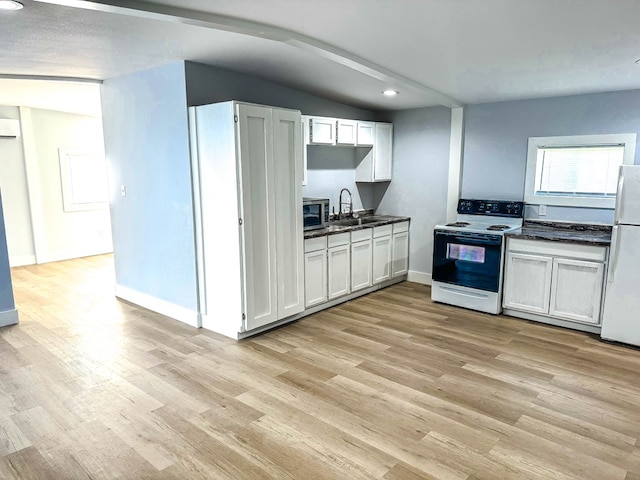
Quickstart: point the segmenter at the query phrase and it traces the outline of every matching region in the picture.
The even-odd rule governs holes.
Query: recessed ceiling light
[[[396,90],[391,89],[387,89],[382,92],[383,94],[383,95],[391,97],[398,95],[400,93]]]
[[[22,3],[16,0],[0,0],[0,10],[13,10],[13,11],[22,9],[24,6]]]

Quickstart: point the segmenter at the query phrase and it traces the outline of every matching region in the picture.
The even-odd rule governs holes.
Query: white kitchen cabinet
[[[549,303],[551,288],[551,281],[553,262],[553,258],[549,256],[516,253],[508,252],[506,256],[504,287],[504,307],[535,313],[547,314],[549,310]]]
[[[189,113],[195,204],[197,267],[201,323],[203,327],[234,338],[241,334],[297,314],[304,309],[303,246],[303,226],[299,208],[302,203],[302,142],[300,112],[233,102],[189,108]]]
[[[350,293],[351,277],[351,263],[350,234],[349,232],[328,236],[328,297],[330,300]]]
[[[363,230],[352,232],[351,245],[351,290],[352,292],[372,286],[372,229],[368,228]]]
[[[374,142],[374,138],[375,122],[367,122],[357,121],[357,127],[356,144],[359,146],[373,146]]]
[[[599,246],[508,238],[507,243],[507,251],[505,264],[504,293],[503,303],[506,313],[516,315],[520,312],[536,315],[543,319],[557,319],[562,321],[596,325],[600,325],[601,305],[603,290],[603,280],[608,248]]]
[[[309,145],[336,145],[336,118],[316,117],[310,117],[308,121],[309,135]]]
[[[393,224],[392,243],[392,259],[391,276],[394,277],[408,274],[409,244],[409,222],[401,222],[399,223]]]
[[[353,120],[337,119],[336,122],[336,145],[356,145],[357,129],[357,122]]]
[[[318,237],[309,239],[304,242],[305,256],[305,308],[309,308],[316,305],[326,302],[328,300],[327,267],[327,237]]]
[[[303,167],[302,174],[303,176],[302,181],[302,185],[305,186],[307,185],[308,158],[308,150],[307,146],[309,141],[309,116],[301,116],[301,125],[302,145]]]
[[[551,316],[595,324],[599,323],[599,317],[601,304],[604,268],[604,263],[560,258],[554,258],[550,304],[549,312]]]
[[[381,283],[390,279],[391,277],[392,251],[392,225],[384,225],[386,226],[375,227],[373,234],[373,263],[372,267],[373,283]]]
[[[390,181],[392,177],[392,162],[393,128],[392,124],[386,123],[374,122],[374,141],[372,147],[357,158],[355,177],[356,182],[369,182]]]

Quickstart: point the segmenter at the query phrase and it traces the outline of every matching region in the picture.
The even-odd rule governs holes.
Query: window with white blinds
[[[635,155],[635,134],[603,135],[560,137],[538,137],[530,138],[525,189],[525,202],[535,204],[557,205],[602,208],[614,208],[619,169],[620,165],[633,163]]]
[[[538,149],[536,194],[602,196],[615,196],[616,192],[619,166],[623,164],[624,152],[624,145],[617,145],[613,146],[559,147],[544,147]]]

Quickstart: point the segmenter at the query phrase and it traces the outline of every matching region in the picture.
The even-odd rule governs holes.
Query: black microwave
[[[304,230],[312,230],[327,227],[329,220],[329,199],[311,198],[303,198],[303,220]]]

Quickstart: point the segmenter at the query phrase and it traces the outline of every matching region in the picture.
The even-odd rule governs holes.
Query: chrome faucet
[[[349,209],[348,213],[348,217],[352,217],[353,215],[353,208],[352,195],[350,191],[346,188],[344,188],[340,191],[339,202],[339,212],[338,214],[339,218],[344,218],[343,209],[343,204],[348,205]],[[342,196],[345,191],[349,194],[349,198],[348,202],[343,202],[342,197]]]

